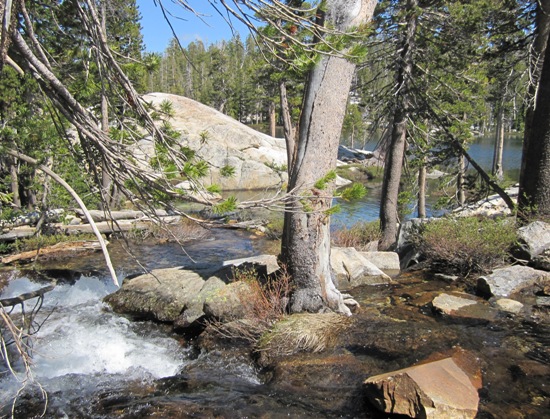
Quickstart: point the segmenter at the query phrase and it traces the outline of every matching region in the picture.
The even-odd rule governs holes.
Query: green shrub
[[[220,193],[222,190],[220,185],[216,184],[212,184],[206,188],[207,191],[211,193]]]
[[[342,247],[353,247],[360,251],[364,250],[369,243],[374,241],[378,241],[381,237],[379,220],[369,222],[360,222],[349,228],[343,228],[332,233],[332,242],[335,246]]]
[[[236,174],[236,169],[234,166],[228,165],[224,165],[220,170],[220,174],[222,177],[229,178],[234,177]]]
[[[463,218],[447,218],[433,221],[422,225],[419,230],[419,235],[414,239],[419,250],[428,260],[431,264],[446,272],[458,273],[466,276],[472,272],[485,272],[504,262],[509,256],[509,251],[517,239],[515,224],[510,219],[498,219],[465,217]]]

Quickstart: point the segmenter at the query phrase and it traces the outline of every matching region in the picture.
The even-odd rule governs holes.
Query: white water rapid
[[[76,386],[94,388],[118,381],[146,381],[175,375],[188,360],[187,351],[174,339],[149,322],[133,322],[111,312],[102,301],[103,297],[115,289],[108,279],[84,276],[72,283],[62,283],[44,295],[44,304],[37,317],[39,322],[47,317],[34,339],[33,356],[33,366],[34,378],[48,391],[65,391]],[[24,276],[10,281],[0,298],[12,297],[42,288],[46,284],[34,282]],[[21,386],[9,373],[0,380],[0,399],[6,400],[13,397],[12,392]],[[33,299],[26,302],[28,308],[33,307]]]

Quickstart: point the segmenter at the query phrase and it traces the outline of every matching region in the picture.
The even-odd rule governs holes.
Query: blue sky
[[[193,41],[199,39],[206,44],[214,43],[223,39],[229,40],[232,36],[231,31],[227,24],[212,7],[207,0],[188,0],[188,4],[199,13],[203,14],[203,19],[205,23],[192,14],[177,6],[170,0],[163,0],[164,7],[176,17],[170,17],[171,22],[178,37],[184,46]],[[144,40],[147,52],[163,52],[173,36],[170,28],[164,19],[161,9],[153,0],[136,0],[142,17],[141,23]],[[248,35],[242,25],[235,25],[240,28],[241,35],[244,39]]]

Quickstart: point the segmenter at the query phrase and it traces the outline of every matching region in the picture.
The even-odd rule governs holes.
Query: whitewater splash
[[[35,338],[33,349],[34,375],[40,381],[72,375],[97,376],[110,376],[110,379],[156,379],[175,375],[188,360],[187,350],[180,345],[177,340],[159,330],[158,326],[145,322],[140,323],[132,322],[111,312],[102,301],[103,297],[115,290],[113,285],[106,279],[83,276],[72,284],[64,284],[58,285],[44,296],[44,304],[37,317],[39,323],[47,317]],[[1,298],[7,298],[42,288],[44,284],[33,282],[25,276],[11,281],[1,294]],[[30,300],[26,302],[30,308],[34,302]]]

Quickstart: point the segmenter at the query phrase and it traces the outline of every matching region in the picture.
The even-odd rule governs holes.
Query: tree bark
[[[523,197],[522,189],[521,185],[525,183],[524,174],[527,169],[528,162],[527,159],[530,152],[530,142],[536,101],[543,59],[550,31],[550,0],[541,0],[537,2],[536,29],[536,35],[531,49],[532,53],[530,68],[531,78],[528,91],[529,105],[526,110],[524,134],[521,165],[520,172],[520,189],[518,199],[518,206],[524,209],[528,204],[529,200]]]
[[[536,211],[537,192],[532,183],[537,180],[538,176],[535,171],[541,168],[531,166],[533,162],[541,159],[541,154],[537,155],[541,150],[542,139],[538,139],[534,132],[543,128],[538,126],[539,118],[548,119],[548,114],[546,117],[537,111],[538,102],[549,98],[544,98],[542,91],[542,71],[550,72],[550,68],[545,66],[548,57],[547,46],[550,35],[550,0],[542,0],[537,3],[536,30],[537,34],[532,47],[533,55],[531,66],[532,79],[528,93],[531,100],[526,112],[522,159],[520,173],[520,182],[518,198],[518,215],[523,218]]]
[[[425,163],[423,161],[419,169],[418,178],[418,218],[426,218],[426,172],[427,172]]]
[[[501,101],[497,115],[497,120],[496,135],[494,152],[493,161],[492,174],[498,181],[502,181],[504,175],[503,172],[503,167],[502,163],[503,159],[504,137],[504,115],[503,104]]]
[[[269,135],[273,137],[276,137],[276,109],[275,102],[271,101],[270,100],[268,107],[269,130]]]
[[[15,208],[20,209],[22,204],[21,205],[21,200],[19,190],[19,178],[17,164],[17,159],[13,157],[9,158],[10,180],[10,191],[12,194],[12,203]]]
[[[283,123],[283,127],[287,152],[287,167],[289,168],[293,166],[295,152],[296,142],[296,135],[291,116],[286,87],[286,84],[282,79],[279,83],[279,88],[281,107],[281,111]]]
[[[460,154],[458,158],[458,168],[456,188],[457,190],[457,200],[460,207],[464,206],[466,201],[465,192],[465,174],[466,166],[465,159],[464,155]]]
[[[332,201],[333,182],[329,183],[325,189],[319,190],[313,185],[336,167],[337,152],[349,91],[354,73],[355,65],[340,56],[323,56],[310,74],[304,99],[294,159],[289,167],[289,191],[294,191],[297,195],[295,202],[287,206],[281,252],[281,257],[293,279],[295,289],[290,302],[290,311],[295,312],[318,312],[327,308],[350,315],[350,309],[344,304],[343,297],[336,288],[330,263],[330,218],[326,211],[330,209]],[[372,17],[376,0],[357,0],[345,2],[327,1],[327,16],[341,31],[366,22]]]
[[[398,196],[406,145],[407,124],[410,105],[409,90],[410,79],[412,75],[414,42],[417,23],[416,8],[418,4],[418,0],[408,0],[406,7],[407,12],[406,21],[406,27],[402,44],[400,62],[397,77],[397,84],[398,88],[392,126],[390,142],[385,162],[380,211],[381,238],[379,242],[379,249],[384,250],[390,249],[395,244],[398,230]]]
[[[528,141],[529,145],[523,156],[526,163],[521,172],[519,194],[519,215],[525,215],[532,213],[545,216],[550,215],[550,48],[546,48],[543,62],[533,118]]]

